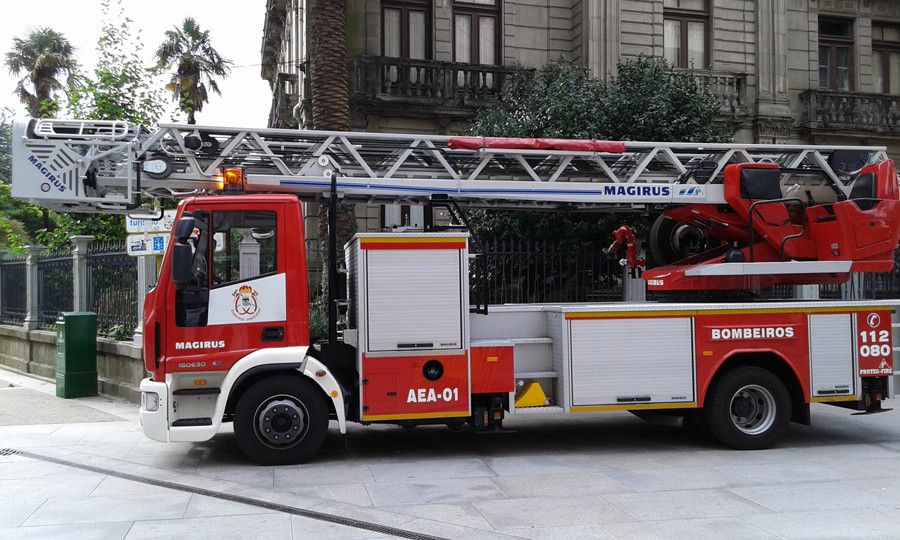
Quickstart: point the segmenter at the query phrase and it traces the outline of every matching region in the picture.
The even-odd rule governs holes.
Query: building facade
[[[477,108],[493,100],[514,66],[537,68],[552,60],[565,59],[584,65],[597,78],[615,78],[619,60],[643,56],[664,58],[677,70],[685,70],[717,97],[723,122],[732,129],[735,142],[885,145],[896,160],[900,158],[900,0],[346,0],[352,127],[356,130],[448,134],[461,132]],[[306,0],[268,0],[262,51],[262,76],[271,83],[273,96],[270,127],[311,127],[309,80],[306,76]],[[397,226],[421,226],[421,208],[397,205],[376,206],[356,205],[359,230],[377,230]],[[314,231],[315,207],[310,208],[308,230]],[[315,240],[309,255],[316,260]]]
[[[677,69],[688,70],[717,97],[737,142],[795,142],[888,145],[895,156],[900,155],[900,0],[347,0],[347,27],[354,130],[441,133],[459,132],[477,108],[494,98],[513,65],[538,68],[550,60],[567,59],[586,66],[597,78],[615,77],[617,61],[642,55],[665,58]],[[301,0],[269,0],[263,46],[263,75],[273,86],[272,126],[303,127],[309,123],[309,103],[305,91],[305,2]]]

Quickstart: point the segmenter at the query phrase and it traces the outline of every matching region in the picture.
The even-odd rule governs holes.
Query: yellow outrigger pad
[[[525,385],[522,390],[519,391],[515,399],[515,407],[520,408],[544,406],[547,404],[547,398],[540,384],[537,382],[532,381]]]

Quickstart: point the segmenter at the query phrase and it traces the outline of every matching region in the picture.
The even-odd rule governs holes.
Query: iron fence
[[[483,242],[484,278],[487,285],[489,304],[516,303],[616,301],[622,299],[622,270],[617,261],[609,260],[602,252],[602,246],[588,244],[568,249],[552,243],[518,239],[496,239]]]
[[[71,254],[64,252],[49,252],[40,257],[37,262],[38,307],[37,320],[37,326],[41,328],[52,328],[55,324],[59,314],[64,311],[71,311],[73,307],[73,263]]]
[[[22,324],[26,316],[27,307],[26,284],[26,265],[25,256],[7,255],[0,262],[0,322],[7,324]]]
[[[794,299],[794,285],[776,285],[762,290],[754,295],[757,300],[779,300]]]
[[[833,300],[842,298],[844,289],[843,284],[823,284],[819,286],[819,298]]]
[[[137,259],[127,254],[124,242],[110,244],[95,244],[91,246],[87,255],[87,299],[88,309],[96,313],[99,334],[111,334],[121,337],[130,336],[139,322],[137,312]]]
[[[878,299],[900,299],[900,248],[895,252],[894,261],[894,266],[891,272],[883,273],[874,273],[866,274],[863,283],[863,289],[865,298]]]

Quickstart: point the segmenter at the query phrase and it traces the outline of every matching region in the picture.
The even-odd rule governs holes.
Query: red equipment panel
[[[471,350],[472,393],[506,393],[514,391],[515,386],[514,375],[514,346],[473,346]]]
[[[875,311],[867,312],[863,311],[856,314],[856,342],[858,355],[859,375],[864,377],[893,375],[893,357],[891,327],[891,315],[889,311]]]
[[[808,313],[786,313],[775,311],[740,314],[700,314],[695,319],[695,334],[697,367],[698,403],[701,407],[708,386],[717,370],[728,358],[737,353],[772,352],[784,359],[800,381],[803,394],[808,402],[810,394],[809,385]]]
[[[432,355],[376,357],[363,355],[362,364],[362,421],[382,421],[469,416],[469,383],[468,354]],[[440,376],[432,380],[426,377],[426,365],[439,361],[441,371]]]

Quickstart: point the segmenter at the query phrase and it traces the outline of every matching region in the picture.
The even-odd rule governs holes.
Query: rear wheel
[[[706,425],[712,435],[722,443],[736,449],[760,449],[772,446],[784,432],[790,422],[791,414],[791,401],[786,387],[778,377],[769,371],[758,367],[747,366],[734,369],[723,374],[713,382],[704,407],[704,416]]]
[[[239,447],[248,458],[265,465],[275,465],[305,462],[312,458],[324,442],[328,425],[328,409],[321,392],[306,379],[292,376],[276,376],[263,379],[254,384],[239,399],[235,409],[234,422],[235,435]]]

